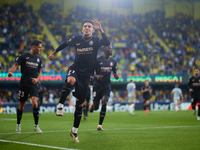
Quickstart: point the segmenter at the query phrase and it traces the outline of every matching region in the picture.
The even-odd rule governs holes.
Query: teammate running
[[[152,89],[150,85],[149,86],[149,81],[147,80],[146,79],[145,84],[141,89],[142,94],[143,92],[144,104],[143,102],[144,110],[145,110],[144,114],[147,114],[149,110],[150,96],[151,92],[152,94]]]
[[[195,107],[197,102],[198,104],[198,113],[197,120],[200,120],[200,83],[199,70],[197,67],[194,71],[193,76],[189,78],[188,84],[189,88],[189,92],[191,92],[191,101],[192,109],[194,110],[193,114],[195,117],[196,113],[196,111]]]
[[[111,70],[113,73],[115,78],[118,79],[119,77],[117,73],[117,63],[114,59],[109,57],[111,54],[112,56],[112,50],[111,46],[104,46],[103,51],[104,49],[104,56],[100,56],[97,60],[95,70],[96,70],[96,74],[94,74],[94,80],[93,97],[94,97],[93,101],[93,105],[91,105],[90,110],[90,112],[93,112],[93,110],[97,110],[99,107],[100,99],[102,99],[102,107],[100,113],[99,126],[98,124],[97,130],[102,131],[103,131],[102,124],[105,117],[106,112],[106,108],[110,93],[111,89],[111,84],[110,80]]]

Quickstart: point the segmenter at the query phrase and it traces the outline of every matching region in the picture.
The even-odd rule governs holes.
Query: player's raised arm
[[[94,18],[92,21],[95,25],[92,26],[101,33],[102,37],[101,41],[100,39],[100,44],[105,46],[109,46],[110,44],[110,42],[108,38],[104,32],[104,30],[102,28],[100,23],[97,18]]]
[[[13,72],[15,72],[16,68],[17,70],[18,64],[16,62],[11,68],[9,71],[8,76],[9,77],[13,76]]]

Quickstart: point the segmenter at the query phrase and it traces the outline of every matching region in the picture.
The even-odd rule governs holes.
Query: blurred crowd
[[[0,68],[1,72],[7,72],[8,70],[13,64],[15,60],[16,56],[17,56],[22,53],[26,52],[30,50],[30,44],[33,39],[38,39],[43,41],[43,46],[44,54],[47,50],[52,49],[52,46],[50,42],[46,36],[43,32],[43,24],[40,24],[39,21],[38,17],[33,13],[32,6],[27,6],[26,2],[21,2],[14,5],[10,5],[6,4],[4,5],[0,5],[0,37],[5,39],[6,42],[1,42],[0,47]]]
[[[199,28],[200,21],[188,16],[187,15],[179,14],[172,18],[164,18],[165,14],[159,11],[148,13],[143,16],[135,14],[127,16],[119,15],[115,12],[109,11],[104,12],[89,10],[79,6],[73,11],[69,13],[64,13],[58,5],[53,5],[49,3],[44,3],[41,7],[38,12],[49,28],[59,43],[60,43],[72,37],[72,35],[81,35],[82,22],[87,19],[98,18],[101,22],[104,29],[111,42],[111,43],[120,42],[125,42],[127,46],[124,48],[115,48],[113,45],[113,56],[118,63],[118,70],[119,74],[125,73],[128,74],[153,74],[166,75],[170,74],[177,75],[190,74],[195,66],[200,66],[199,58],[200,58],[199,50],[200,44]],[[43,41],[43,72],[50,73],[58,73],[65,72],[72,63],[73,64],[75,51],[73,47],[67,47],[57,55],[53,61],[48,61],[47,56],[52,52],[53,48],[47,37],[43,32],[43,24],[40,24],[37,16],[33,13],[32,8],[25,3],[19,3],[16,5],[2,5],[0,11],[0,32],[0,37],[4,37],[8,40],[7,44],[1,44],[0,68],[3,72],[7,71],[14,61],[16,56],[20,53],[30,50],[30,43],[32,39],[36,38]],[[151,35],[149,26],[152,26],[156,32],[163,40],[171,50],[170,53],[160,45],[160,39]],[[103,53],[100,49],[98,56],[99,56]],[[94,34],[98,35],[97,30]]]

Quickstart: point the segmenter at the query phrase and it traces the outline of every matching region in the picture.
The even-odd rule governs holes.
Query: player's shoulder
[[[22,53],[18,55],[18,57],[25,58],[25,57],[29,57],[30,55],[30,53]]]
[[[114,58],[110,57],[110,61],[116,62],[116,60]]]
[[[194,76],[190,76],[189,79],[189,80],[194,78]]]
[[[42,60],[42,56],[37,54],[36,57],[41,60]]]
[[[105,58],[102,56],[100,56],[96,59],[99,60],[103,60]]]
[[[93,35],[92,40],[97,40],[102,39],[98,36],[94,36]]]

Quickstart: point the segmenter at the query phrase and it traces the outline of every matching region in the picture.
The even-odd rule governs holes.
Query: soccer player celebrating
[[[16,133],[21,133],[21,126],[20,122],[22,117],[23,110],[29,94],[32,100],[33,112],[33,114],[35,122],[34,130],[38,133],[42,133],[42,132],[38,125],[39,115],[39,110],[37,102],[38,100],[38,82],[40,78],[42,70],[42,59],[39,55],[42,49],[42,42],[38,40],[33,40],[31,43],[31,50],[27,53],[22,54],[17,57],[16,60],[15,64],[13,65],[9,71],[8,76],[9,77],[13,76],[13,74],[19,65],[21,66],[21,72],[22,76],[21,77],[19,91],[18,98],[19,102],[19,106],[17,110],[17,122]]]
[[[149,86],[149,81],[147,80],[146,79],[145,84],[141,89],[142,94],[143,92],[144,104],[143,102],[144,110],[145,110],[144,114],[147,114],[149,110],[149,106],[150,100],[149,102],[151,91],[152,93],[152,89],[150,85]]]
[[[100,113],[99,126],[98,124],[97,130],[102,131],[103,131],[102,124],[105,117],[106,112],[106,108],[110,93],[111,89],[111,84],[110,79],[111,71],[113,71],[114,76],[117,80],[119,77],[117,74],[117,65],[116,61],[108,56],[112,55],[112,50],[111,46],[104,46],[103,51],[104,49],[104,56],[101,56],[98,58],[95,66],[96,74],[94,74],[94,79],[93,98],[93,105],[90,106],[90,112],[93,112],[93,110],[97,110],[99,107],[99,103],[101,98],[102,100],[102,107]]]
[[[75,86],[75,91],[73,94],[76,98],[76,106],[74,116],[74,122],[72,130],[70,134],[73,138],[74,143],[75,142],[79,142],[79,140],[77,134],[78,128],[81,120],[83,104],[85,100],[88,88],[90,75],[91,76],[93,76],[94,70],[94,65],[96,60],[97,54],[98,49],[103,45],[105,46],[109,46],[110,42],[104,32],[98,19],[94,19],[93,21],[88,20],[84,22],[83,23],[83,29],[82,27],[83,36],[75,36],[70,39],[67,41],[62,43],[52,54],[47,57],[51,60],[52,60],[55,54],[61,50],[68,46],[72,46],[76,49],[75,60],[73,64],[68,68],[65,84],[63,87],[56,113],[57,116],[63,116],[63,106],[67,96],[68,96],[73,86],[74,84]],[[102,40],[101,38],[92,36],[92,35],[95,30],[96,29],[101,33],[102,37]]]
[[[128,95],[129,109],[130,114],[133,115],[134,113],[133,112],[135,109],[136,95],[136,86],[134,82],[133,81],[132,79],[127,85],[127,87],[126,87]]]
[[[171,93],[171,98],[173,95],[173,100],[175,104],[175,111],[178,112],[179,108],[178,109],[179,103],[182,101],[180,100],[184,101],[183,100],[182,90],[180,89],[178,84],[176,84],[174,89],[173,89]],[[181,100],[180,99],[181,97]]]
[[[192,77],[189,78],[188,84],[189,88],[189,92],[191,92],[191,101],[192,109],[194,110],[193,115],[195,116],[196,114],[196,112],[195,107],[197,102],[198,104],[198,113],[197,120],[200,120],[200,84],[199,69],[197,68],[195,68],[194,72]]]

